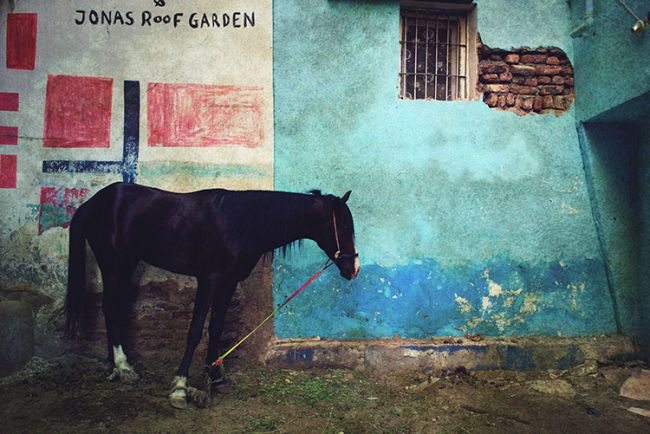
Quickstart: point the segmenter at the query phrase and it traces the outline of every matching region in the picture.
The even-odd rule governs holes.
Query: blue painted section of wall
[[[554,263],[542,268],[531,268],[504,258],[499,258],[487,263],[471,262],[461,266],[443,267],[437,261],[425,260],[417,264],[389,267],[367,264],[358,280],[351,284],[346,283],[334,272],[328,273],[279,313],[276,319],[276,332],[280,338],[318,336],[345,339],[379,338],[398,334],[403,337],[461,336],[467,333],[496,336],[529,335],[589,335],[595,330],[613,330],[615,326],[608,297],[594,297],[594,291],[584,283],[604,278],[602,263],[597,259],[562,267]],[[306,268],[297,267],[290,277],[283,265],[276,267],[276,301],[282,300],[301,284],[301,272],[308,273]],[[496,280],[500,282],[501,290],[497,295],[489,290]],[[490,270],[490,278],[486,278],[485,270]]]
[[[478,333],[489,335],[577,335],[607,333],[617,329],[585,182],[573,111],[564,115],[522,116],[491,109],[479,101],[456,102],[406,101],[398,99],[399,36],[399,4],[395,2],[348,2],[314,0],[274,2],[275,188],[302,192],[314,187],[340,194],[352,188],[351,206],[355,219],[363,272],[357,281],[348,284],[332,271],[323,276],[275,319],[276,334],[281,337],[317,336],[347,339],[393,336],[416,337]],[[570,52],[568,9],[564,1],[545,2],[544,14],[531,14],[528,2],[481,1],[478,7],[479,32],[488,46],[557,46]],[[326,258],[313,243],[306,243],[303,249],[275,262],[274,300],[278,303],[316,270]],[[518,16],[526,15],[529,38],[523,37]],[[548,27],[549,17],[558,17],[558,23]]]

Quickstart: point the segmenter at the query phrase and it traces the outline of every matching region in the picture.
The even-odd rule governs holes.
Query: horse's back
[[[156,266],[185,274],[195,274],[195,268],[207,258],[215,254],[215,248],[223,247],[223,231],[219,225],[220,217],[219,199],[227,191],[217,189],[196,191],[188,193],[176,193],[135,184],[114,183],[97,192],[87,203],[90,209],[88,213],[89,241],[99,247],[105,246],[112,252],[130,257],[136,257]]]

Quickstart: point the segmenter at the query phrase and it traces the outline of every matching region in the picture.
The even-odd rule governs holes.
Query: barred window
[[[467,11],[401,7],[401,62],[399,78],[400,82],[400,99],[441,100],[445,101],[469,99],[468,90],[470,84],[468,76],[468,22]]]

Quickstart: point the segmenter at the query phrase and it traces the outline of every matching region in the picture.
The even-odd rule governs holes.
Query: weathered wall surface
[[[345,283],[334,272],[324,277],[276,320],[276,333],[281,337],[321,336],[346,339],[393,336],[420,337],[474,333],[489,335],[578,335],[607,333],[617,330],[585,181],[573,109],[562,115],[522,116],[490,108],[481,101],[450,102],[398,100],[399,40],[399,2],[342,1],[276,2],[274,14],[274,54],[276,137],[275,182],[276,189],[303,190],[318,188],[340,194],[352,188],[351,203],[357,226],[357,246],[361,254],[362,273],[354,283]],[[478,29],[484,45],[506,49],[521,47],[559,47],[573,60],[568,7],[565,2],[479,1],[477,7]],[[276,303],[318,268],[324,255],[308,243],[301,251],[276,262],[274,292]]]
[[[578,119],[585,121],[648,92],[648,84],[650,80],[650,64],[646,61],[650,50],[650,39],[647,34],[641,37],[634,36],[630,30],[635,20],[618,1],[612,2],[605,0],[593,0],[593,23],[583,19],[588,1],[571,1],[572,13],[572,27],[575,31],[583,24],[588,23],[584,31],[577,32],[573,41],[575,56],[575,63],[581,67],[576,69],[577,95],[580,101],[577,105],[577,113]],[[647,19],[648,3],[644,0],[626,0],[625,3],[643,19]]]
[[[634,35],[630,30],[636,19],[620,3],[595,0],[593,2],[579,1],[571,2],[576,72],[576,111],[579,130],[584,131],[583,150],[588,184],[592,194],[592,203],[616,308],[617,319],[623,333],[639,338],[645,349],[646,357],[650,357],[650,339],[648,321],[648,258],[647,250],[648,212],[647,190],[648,182],[648,120],[650,116],[650,64],[647,59],[650,52],[650,38],[646,31],[644,35]],[[649,11],[647,1],[631,0],[624,3],[644,19]]]
[[[36,319],[35,329],[37,354],[50,354],[60,347],[51,332],[59,325],[66,275],[68,221],[77,205],[98,189],[114,181],[123,180],[184,192],[207,187],[244,188],[273,188],[272,13],[270,2],[260,0],[240,1],[117,1],[105,2],[63,0],[55,2],[35,1],[1,2],[1,42],[0,125],[0,247],[0,299],[18,299],[31,305]],[[151,328],[179,327],[184,338],[191,306],[192,284],[152,268],[140,284],[153,288],[137,308],[136,317],[146,321],[158,320]],[[176,294],[189,288],[188,296]]]
[[[650,276],[644,270],[650,269],[650,124],[646,123],[641,127],[641,171],[639,179],[639,188],[641,192],[641,214],[640,218],[641,232],[641,238],[640,243],[641,247],[640,258],[641,267],[639,271],[639,275],[641,288],[640,294],[641,298],[641,318],[640,327],[645,332],[641,334],[646,360],[650,360],[650,333],[646,332],[650,329],[650,285]]]
[[[54,331],[60,325],[67,256],[67,222],[76,206],[96,190],[115,180],[127,180],[183,192],[203,187],[264,188],[299,191],[315,188],[339,194],[351,189],[363,270],[359,280],[348,284],[331,270],[279,315],[274,328],[278,337],[372,338],[399,335],[408,338],[473,334],[500,336],[534,335],[559,336],[591,335],[621,331],[634,335],[648,323],[647,278],[648,200],[645,190],[629,191],[627,164],[638,160],[638,185],[648,185],[648,128],[639,126],[647,107],[647,64],[648,38],[629,39],[630,19],[617,2],[595,1],[595,24],[573,40],[569,35],[584,12],[584,2],[477,0],[477,25],[483,44],[506,54],[557,48],[575,68],[575,101],[555,113],[534,109],[527,117],[490,107],[479,100],[460,102],[409,101],[398,99],[399,43],[399,2],[315,0],[192,2],[171,1],[107,2],[26,0],[0,3],[1,22],[0,143],[0,317],[17,317],[16,328],[34,347],[19,357],[55,354],[63,348]],[[141,290],[134,307],[135,348],[181,351],[191,305],[193,281],[146,267],[135,276]],[[237,296],[227,339],[256,324],[257,307],[269,310],[271,289],[269,265],[259,267]],[[279,302],[315,271],[326,258],[308,241],[300,251],[274,261],[273,299]],[[575,121],[633,122],[634,132],[605,129],[581,143]],[[98,306],[89,316],[95,330],[81,346],[85,351],[104,352]],[[586,179],[582,166],[587,160],[596,162]],[[643,229],[641,241],[635,240],[632,223]],[[544,76],[568,79],[569,71]],[[95,269],[89,280],[99,293]],[[256,340],[268,343],[270,328]],[[627,2],[642,13],[640,0]],[[625,224],[615,223],[623,211]]]

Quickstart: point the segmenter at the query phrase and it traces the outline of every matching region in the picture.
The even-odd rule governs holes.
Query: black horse
[[[222,379],[218,368],[211,368],[210,364],[217,359],[217,349],[223,327],[225,314],[238,282],[246,279],[262,255],[302,239],[313,239],[338,267],[342,276],[349,280],[355,278],[360,270],[358,257],[354,242],[353,218],[346,204],[350,191],[341,198],[316,191],[306,194],[266,191],[234,191],[214,189],[185,193],[175,193],[133,184],[115,183],[99,191],[76,211],[70,226],[68,284],[66,300],[66,331],[74,332],[84,308],[86,239],[94,253],[101,273],[104,290],[102,308],[105,318],[109,348],[115,367],[109,379],[117,378],[128,381],[137,378],[122,349],[125,322],[124,309],[133,272],[140,260],[173,272],[197,277],[198,285],[185,353],[175,377],[170,400],[175,407],[186,408],[187,378],[192,356],[200,340],[207,313],[212,308],[209,326],[209,343],[206,358],[206,370],[209,376],[208,396]]]

